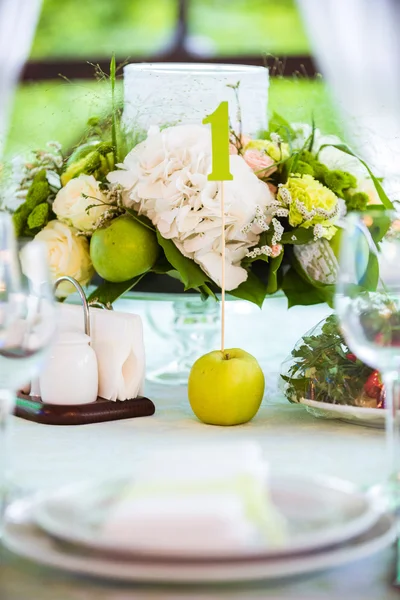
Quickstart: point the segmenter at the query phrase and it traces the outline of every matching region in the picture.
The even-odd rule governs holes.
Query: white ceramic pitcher
[[[73,284],[79,292],[83,305],[84,313],[85,333],[77,330],[69,330],[60,332],[58,339],[51,351],[46,367],[39,377],[39,392],[43,403],[62,405],[77,405],[95,402],[98,395],[98,367],[96,355],[90,344],[90,318],[88,304],[81,286],[74,280],[68,277],[61,277],[56,281],[56,286],[62,281],[67,280]]]
[[[53,347],[45,369],[40,376],[39,381],[40,393],[42,402],[50,404],[71,405],[76,405],[96,402],[98,390],[98,371],[96,355],[90,345],[90,338],[82,332],[76,331],[66,331],[60,335],[58,341]]]

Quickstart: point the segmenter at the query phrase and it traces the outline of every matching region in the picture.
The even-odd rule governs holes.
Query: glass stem
[[[0,389],[0,539],[1,536],[4,513],[6,507],[8,491],[8,481],[9,457],[10,455],[8,447],[9,443],[9,416],[12,411],[14,403],[14,394],[8,390]]]
[[[387,463],[388,478],[390,483],[394,486],[396,495],[399,481],[400,471],[400,408],[399,404],[400,400],[400,374],[396,372],[390,372],[382,374],[382,379],[385,387],[386,427]]]

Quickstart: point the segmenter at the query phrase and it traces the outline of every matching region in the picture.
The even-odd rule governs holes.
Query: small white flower
[[[270,137],[271,141],[275,143],[275,144],[279,144],[283,141],[281,136],[278,133],[274,132],[270,134]]]
[[[284,229],[280,222],[275,218],[272,219],[272,223],[274,230],[274,234],[272,238],[272,246],[275,246],[281,239],[284,232]]]

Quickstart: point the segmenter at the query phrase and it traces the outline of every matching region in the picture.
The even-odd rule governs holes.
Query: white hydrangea
[[[208,181],[207,176],[211,169],[211,135],[208,127],[199,125],[181,125],[159,130],[152,127],[146,140],[135,147],[127,156],[120,169],[109,174],[108,178],[111,183],[120,185],[124,189],[123,198],[124,203],[150,219],[164,238],[171,239],[183,254],[197,262],[216,284],[221,285],[222,258],[221,217],[221,182]],[[267,207],[273,203],[274,198],[267,185],[256,176],[240,155],[230,155],[230,169],[234,180],[224,182],[226,261],[225,270],[226,290],[234,290],[247,279],[247,271],[239,265],[250,248],[257,244],[262,229],[259,218],[260,211],[265,214]]]

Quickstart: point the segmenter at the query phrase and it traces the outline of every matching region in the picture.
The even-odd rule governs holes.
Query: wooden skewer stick
[[[224,196],[224,183],[225,182],[221,181],[221,227],[222,231],[221,242],[221,255],[222,259],[221,280],[221,352],[224,353],[225,341],[225,256],[226,252],[225,241],[225,219]]]

